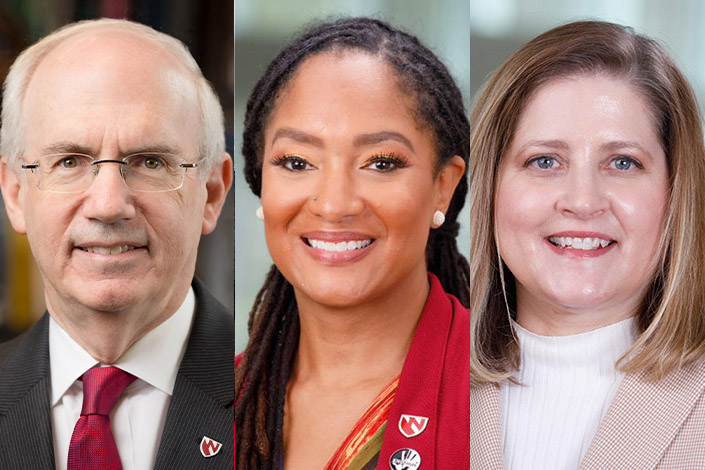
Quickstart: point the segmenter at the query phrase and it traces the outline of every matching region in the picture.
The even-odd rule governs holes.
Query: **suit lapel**
[[[504,467],[501,422],[500,389],[496,384],[483,384],[471,387],[470,398],[470,453],[471,469],[480,470],[500,470]]]
[[[187,468],[191,470],[232,469],[233,461],[233,397],[234,375],[234,338],[233,315],[208,294],[198,281],[194,281],[193,287],[197,298],[197,310],[187,348],[178,373],[156,461],[155,469]],[[205,458],[200,451],[203,436],[216,441],[223,445],[217,454]]]
[[[0,369],[0,440],[2,451],[0,451],[0,468],[55,469],[50,406],[50,383],[48,333],[49,317],[46,313],[26,334],[2,346],[7,350],[12,349],[10,355]]]
[[[646,382],[641,374],[627,374],[598,430],[596,435],[580,466],[580,470],[611,468],[629,468],[650,469],[655,468],[699,398],[705,392],[705,363],[699,363],[673,372],[661,381],[654,383]]]

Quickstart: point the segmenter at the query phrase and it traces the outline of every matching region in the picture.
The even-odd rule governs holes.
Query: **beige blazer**
[[[640,374],[627,374],[621,385],[580,465],[579,470],[627,469],[632,470],[670,469],[674,470],[705,469],[705,361],[673,372],[657,384],[646,382]],[[472,470],[503,470],[503,449],[501,423],[500,392],[498,385],[485,384],[470,388],[470,465]]]

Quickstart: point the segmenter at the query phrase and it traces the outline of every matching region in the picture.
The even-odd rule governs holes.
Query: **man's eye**
[[[48,157],[45,161],[50,171],[55,169],[64,170],[69,170],[76,169],[80,167],[88,165],[90,158],[85,156],[77,155],[59,155],[55,157]]]
[[[159,159],[152,157],[145,157],[143,163],[144,167],[148,168],[149,169],[157,169],[161,167],[162,165],[161,161]]]
[[[68,169],[76,168],[78,165],[78,161],[76,157],[65,157],[59,161],[59,166],[63,168]]]

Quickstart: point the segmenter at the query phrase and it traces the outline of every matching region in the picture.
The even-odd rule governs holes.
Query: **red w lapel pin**
[[[420,435],[425,430],[429,420],[428,417],[419,416],[404,414],[402,414],[398,423],[398,427],[401,434],[408,438],[411,438]]]
[[[200,451],[204,457],[211,457],[215,455],[220,451],[222,447],[221,443],[214,440],[205,436],[204,435],[200,444]]]

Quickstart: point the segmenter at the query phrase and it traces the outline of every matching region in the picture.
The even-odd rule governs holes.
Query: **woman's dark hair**
[[[446,67],[416,37],[398,30],[381,21],[368,18],[350,18],[315,25],[298,36],[275,58],[254,88],[247,105],[242,150],[245,160],[245,178],[255,195],[260,196],[265,127],[280,94],[301,64],[312,55],[330,51],[361,51],[378,57],[391,66],[396,73],[400,88],[414,99],[414,111],[417,119],[433,131],[437,156],[436,171],[440,170],[455,155],[462,157],[468,165],[470,145],[470,129],[460,92]],[[235,374],[235,439],[236,467],[242,470],[267,469],[278,470],[282,451],[283,412],[288,380],[299,337],[299,320],[293,288],[273,265],[264,284],[257,296],[248,321],[249,341]],[[468,189],[467,170],[455,191],[442,226],[430,232],[426,250],[427,268],[438,277],[446,291],[456,296],[464,306],[469,306],[469,264],[458,251],[456,241],[459,226],[457,218],[464,204]]]

